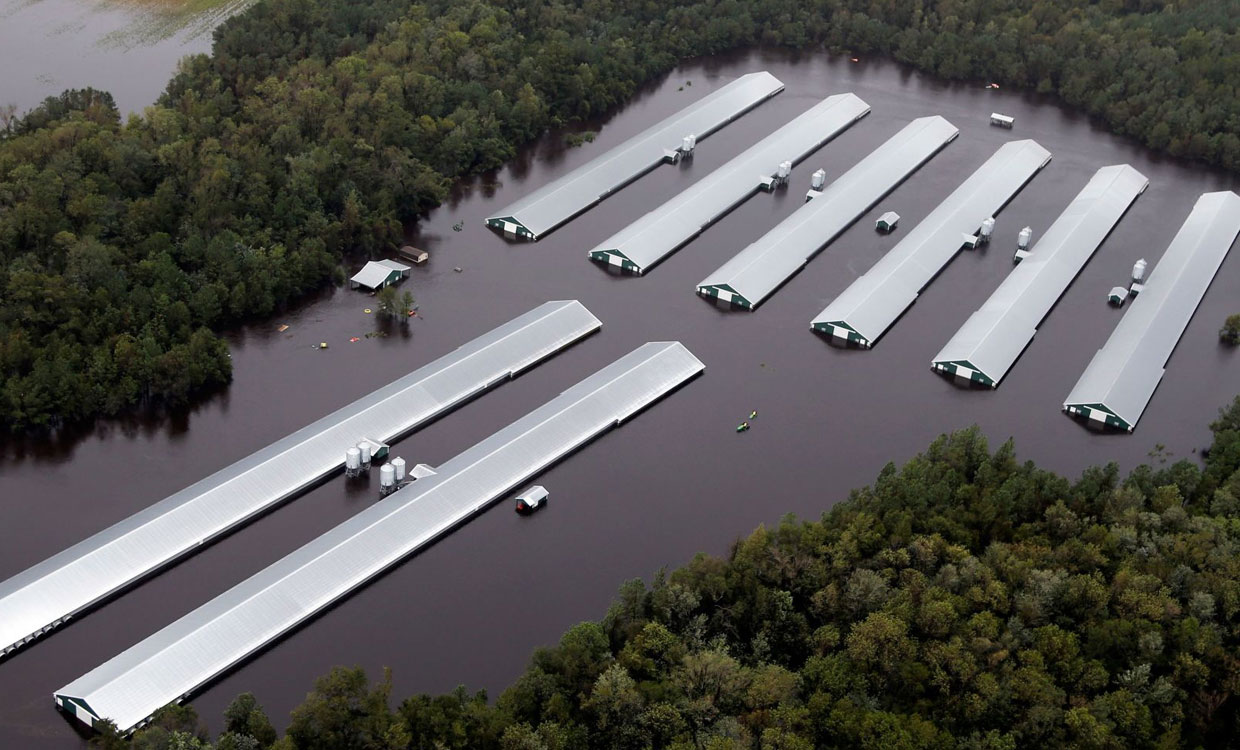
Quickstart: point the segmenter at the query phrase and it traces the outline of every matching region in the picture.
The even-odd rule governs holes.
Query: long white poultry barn
[[[184,700],[191,692],[485,508],[490,503],[606,431],[622,423],[700,373],[705,366],[677,341],[644,344],[520,419],[399,490],[54,693],[55,705],[91,727],[103,718],[113,721],[122,732],[138,727],[163,705]]]
[[[677,162],[694,148],[696,143],[783,90],[784,84],[767,72],[763,71],[744,75],[567,174],[534,191],[485,220],[492,229],[521,238],[537,241],[551,231],[661,164]]]
[[[870,111],[869,105],[850,92],[827,98],[657,208],[587,252],[591,260],[618,268],[627,273],[641,275],[703,231],[708,226],[771,183],[785,162],[795,165]]]
[[[1051,158],[1051,153],[1032,140],[1007,142],[867,272],[857,279],[811,322],[811,329],[830,336],[834,340],[869,348],[915,300],[920,293],[978,230],[983,221],[998,212]]]
[[[1020,262],[989,298],[965,323],[934,358],[931,369],[974,383],[995,388],[1035,336],[1037,328],[1072,281],[1148,184],[1146,177],[1127,164],[1102,167],[1040,239],[1029,256]]]
[[[8,654],[139,580],[159,570],[342,468],[346,450],[365,438],[386,442],[409,432],[543,360],[600,328],[600,321],[578,301],[547,302],[401,378],[0,583],[0,653]]]
[[[1227,190],[1202,195],[1105,345],[1095,355],[1063,404],[1063,411],[1097,425],[1131,432],[1151,399],[1165,371],[1165,365],[1240,231],[1240,196]]]
[[[819,193],[811,192],[807,203],[757,241],[751,244],[698,284],[697,293],[709,299],[719,299],[746,310],[752,310],[806,264],[810,259],[911,174],[958,136],[959,130],[940,115],[915,119]]]

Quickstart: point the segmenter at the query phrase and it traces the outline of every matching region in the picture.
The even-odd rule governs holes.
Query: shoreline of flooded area
[[[0,68],[5,71],[4,87],[0,90],[0,106],[15,104],[19,115],[68,89],[93,88],[111,93],[123,118],[154,103],[176,71],[181,57],[210,53],[214,29],[228,17],[248,7],[253,0],[0,0]]]
[[[462,185],[410,238],[431,255],[405,282],[421,309],[408,326],[377,324],[372,297],[344,288],[329,290],[282,316],[230,333],[235,376],[231,387],[174,418],[101,424],[74,442],[0,456],[0,493],[8,521],[0,539],[0,578],[7,578],[371,391],[548,299],[578,299],[603,322],[602,331],[392,446],[407,462],[439,465],[645,341],[677,339],[706,364],[705,374],[535,479],[556,501],[527,519],[503,501],[202,690],[190,701],[217,733],[223,709],[239,691],[252,691],[281,728],[317,677],[338,664],[364,666],[373,678],[392,667],[394,695],[485,687],[493,698],[519,675],[534,647],[553,643],[575,621],[600,618],[621,582],[683,564],[699,551],[724,555],[732,541],[789,513],[815,518],[892,462],[907,461],[941,433],[978,424],[995,448],[1011,436],[1019,458],[1075,478],[1088,466],[1116,461],[1125,472],[1140,463],[1192,459],[1209,441],[1208,423],[1240,390],[1240,350],[1219,346],[1216,330],[1240,298],[1240,250],[1229,254],[1183,336],[1134,434],[1093,433],[1060,412],[1063,399],[1125,312],[1106,305],[1106,290],[1126,281],[1135,259],[1145,257],[1156,275],[1158,259],[1202,192],[1237,189],[1235,177],[1157,156],[1036,95],[935,80],[890,62],[754,51],[684,64],[606,119],[580,125],[599,132],[592,143],[568,149],[558,132],[524,150],[510,166]],[[378,500],[377,482],[348,485],[336,476],[0,663],[0,746],[60,748],[81,740],[52,706],[52,692]],[[1130,162],[1151,182],[1055,306],[997,390],[965,390],[931,371],[931,358],[1009,273],[1018,230],[1029,224],[1038,239],[1099,167]],[[809,331],[809,321],[1008,140],[1036,139],[1054,158],[1000,213],[990,249],[958,254],[870,351],[834,348]],[[720,310],[693,293],[699,280],[801,206],[812,171],[825,168],[828,184],[914,118],[942,114],[961,133],[752,312]],[[789,189],[754,196],[641,277],[611,275],[586,258],[586,252],[825,97],[851,91],[869,103],[872,112],[795,168]],[[736,77],[768,69],[787,89],[699,143],[689,162],[657,168],[535,243],[508,241],[484,227],[484,218]],[[891,235],[875,233],[874,220],[891,209],[902,217]],[[993,110],[1016,117],[1011,131],[989,126]],[[748,432],[734,430],[755,409]]]

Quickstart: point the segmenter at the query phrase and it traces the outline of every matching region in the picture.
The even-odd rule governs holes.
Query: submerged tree
[[[399,302],[397,289],[391,285],[387,285],[380,289],[376,295],[377,308],[380,315],[395,318],[398,314]]]
[[[1220,339],[1227,344],[1235,345],[1240,343],[1240,314],[1235,314],[1226,318],[1223,326],[1219,332]]]

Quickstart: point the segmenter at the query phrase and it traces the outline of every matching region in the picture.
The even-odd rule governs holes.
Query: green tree
[[[380,289],[376,295],[377,308],[380,315],[393,318],[398,317],[400,304],[398,291],[394,286],[388,285]]]
[[[1228,316],[1219,332],[1220,339],[1227,344],[1235,345],[1240,343],[1240,314]]]

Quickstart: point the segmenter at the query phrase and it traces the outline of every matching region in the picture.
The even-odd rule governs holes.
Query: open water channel
[[[603,331],[393,446],[407,461],[440,464],[646,340],[679,339],[707,364],[705,375],[536,479],[552,493],[549,508],[523,519],[504,501],[202,691],[192,702],[217,732],[222,710],[237,692],[252,690],[280,727],[317,677],[336,665],[363,665],[374,677],[391,666],[396,696],[466,685],[496,694],[522,671],[533,648],[552,643],[574,622],[601,617],[620,582],[684,563],[697,552],[724,553],[735,539],[788,513],[813,518],[873,478],[886,462],[907,460],[943,432],[978,423],[995,446],[1013,436],[1019,456],[1074,477],[1088,465],[1116,461],[1126,470],[1142,462],[1195,457],[1219,408],[1240,391],[1240,351],[1219,347],[1216,332],[1225,315],[1240,311],[1240,251],[1228,257],[1170,361],[1166,375],[1134,434],[1096,434],[1060,413],[1062,400],[1122,315],[1104,301],[1139,256],[1155,263],[1201,192],[1240,187],[1234,177],[1159,158],[1036,96],[934,80],[888,62],[754,52],[686,64],[599,123],[594,144],[566,150],[559,132],[523,152],[512,165],[468,185],[426,220],[412,240],[432,255],[408,282],[424,315],[384,337],[349,339],[378,329],[365,294],[332,290],[281,317],[232,333],[235,380],[228,390],[171,419],[106,424],[56,443],[8,447],[0,458],[0,579],[6,578],[549,299],[578,298],[603,321]],[[0,748],[66,747],[83,742],[52,707],[51,692],[374,502],[378,486],[349,489],[336,477],[0,663]],[[1152,182],[1042,325],[1040,332],[997,391],[965,390],[930,372],[930,359],[1011,269],[1016,233],[1028,223],[1039,236],[1100,166],[1126,161]],[[872,351],[834,349],[809,331],[809,321],[1005,141],[1033,137],[1053,153],[1053,160],[1002,212],[991,249],[958,256]],[[943,114],[962,134],[823,252],[754,313],[721,311],[694,295],[696,281],[800,206],[812,170],[838,175],[915,117]],[[798,167],[790,190],[751,199],[642,278],[613,276],[585,259],[587,250],[829,94],[851,91],[870,103],[873,112]],[[660,168],[536,244],[508,242],[482,226],[484,217],[744,72],[765,69],[785,82],[786,91],[700,143],[691,163]],[[892,236],[875,234],[873,219],[888,209],[904,217]],[[1016,116],[1013,133],[987,125],[993,110]],[[751,410],[759,410],[748,433],[733,431]]]

